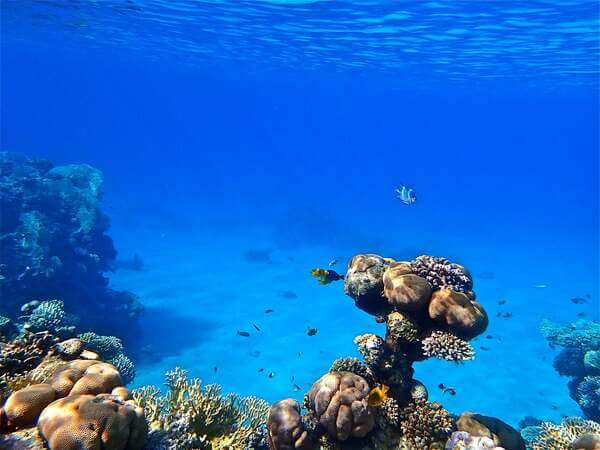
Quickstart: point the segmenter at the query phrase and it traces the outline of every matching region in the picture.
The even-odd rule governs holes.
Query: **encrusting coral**
[[[582,320],[570,325],[562,326],[544,319],[540,326],[540,331],[552,347],[557,346],[563,347],[554,359],[553,366],[560,375],[572,377],[568,384],[571,398],[579,404],[586,418],[596,421],[600,420],[600,323]]]
[[[413,363],[432,357],[458,362],[474,359],[474,351],[468,340],[484,332],[489,321],[483,308],[475,299],[471,277],[465,268],[442,258],[422,256],[413,261],[399,262],[373,254],[361,254],[351,258],[344,280],[344,292],[354,300],[356,306],[374,316],[379,323],[386,322],[385,338],[373,333],[362,334],[353,339],[365,363],[355,358],[342,358],[335,361],[328,373],[315,382],[307,395],[302,406],[304,416],[300,418],[300,412],[291,405],[279,403],[274,404],[271,411],[273,417],[279,417],[286,410],[294,429],[297,436],[308,436],[301,442],[312,442],[315,449],[368,449],[381,450],[404,449],[414,450],[443,448],[456,426],[452,415],[437,403],[428,402],[428,392],[424,385],[413,378]],[[294,442],[289,432],[285,439],[271,439],[271,450],[289,449]]]
[[[266,422],[269,406],[265,401],[254,397],[241,397],[234,394],[223,396],[218,385],[203,386],[199,379],[188,379],[186,371],[177,368],[166,373],[166,384],[169,390],[163,395],[155,387],[145,387],[133,391],[133,398],[144,410],[150,426],[150,438],[151,448],[164,448],[173,449],[186,448],[214,450],[227,448],[244,449],[255,436],[263,431]]]

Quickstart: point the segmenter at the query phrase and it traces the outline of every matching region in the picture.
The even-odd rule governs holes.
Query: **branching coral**
[[[73,336],[75,330],[74,317],[67,315],[64,309],[64,303],[60,300],[55,300],[42,301],[38,306],[33,309],[27,319],[27,323],[30,330],[36,332],[47,331],[61,338],[68,338]]]
[[[466,341],[446,332],[440,331],[435,331],[422,341],[422,346],[424,354],[429,357],[434,357],[449,361],[460,362],[474,359],[475,353],[471,345]]]
[[[404,440],[410,449],[427,449],[431,445],[435,443],[445,443],[455,427],[451,414],[442,407],[439,403],[419,401],[411,404],[401,410],[400,417],[400,426]]]
[[[472,281],[466,269],[458,264],[452,263],[448,259],[441,257],[436,257],[425,255],[418,257],[410,263],[413,273],[425,279],[435,288],[439,288],[446,287],[458,292],[467,292],[472,290]]]
[[[593,421],[570,417],[563,419],[562,423],[558,425],[551,423],[543,423],[540,427],[536,427],[539,431],[532,442],[529,443],[529,447],[533,450],[564,449],[572,448],[573,443],[585,435],[595,435],[600,434],[600,424]]]
[[[203,386],[199,379],[187,379],[187,372],[178,368],[166,373],[166,384],[169,390],[166,394],[161,396],[159,391],[151,386],[133,392],[134,398],[144,410],[151,427],[165,432],[163,439],[167,448],[196,448],[201,449],[244,448],[247,443],[260,429],[266,420],[269,406],[265,401],[254,397],[240,397],[234,394],[222,395],[220,386],[216,385]],[[177,447],[183,438],[190,447]]]

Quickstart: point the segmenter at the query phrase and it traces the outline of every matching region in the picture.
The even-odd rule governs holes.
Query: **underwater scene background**
[[[0,314],[16,319],[19,306],[8,298],[16,292],[36,293],[25,301],[62,298],[66,310],[94,323],[94,330],[119,337],[136,368],[130,388],[164,384],[164,373],[178,365],[206,383],[219,383],[224,391],[261,397],[271,403],[288,396],[299,401],[336,358],[359,355],[352,338],[363,333],[385,333],[385,326],[355,307],[338,282],[322,286],[310,274],[318,266],[344,273],[352,255],[373,252],[402,262],[424,254],[446,257],[470,269],[478,301],[490,316],[487,330],[471,342],[477,357],[460,365],[432,359],[415,363],[415,377],[428,387],[430,401],[439,401],[451,412],[473,411],[500,418],[517,429],[524,416],[558,423],[563,417],[584,415],[552,361],[562,348],[549,343],[540,331],[544,318],[562,326],[578,322],[600,351],[599,310],[599,12],[597,2],[580,0],[512,1],[194,1],[190,0],[72,1],[2,0],[1,149],[51,161],[55,165],[88,164],[103,172],[101,209],[111,222],[103,225],[117,252],[92,270],[107,276],[112,294],[126,292],[122,309],[94,309],[97,293],[84,287],[104,283],[80,273],[41,292],[19,289],[27,274],[2,291]],[[403,184],[415,189],[417,202],[406,206],[395,197],[394,189]],[[598,412],[600,378],[595,402],[590,408]]]

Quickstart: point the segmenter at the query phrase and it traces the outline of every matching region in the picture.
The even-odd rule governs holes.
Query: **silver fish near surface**
[[[397,200],[398,199],[403,203],[407,205],[411,205],[415,203],[417,199],[416,198],[416,194],[413,189],[409,187],[404,185],[399,185],[395,190]]]

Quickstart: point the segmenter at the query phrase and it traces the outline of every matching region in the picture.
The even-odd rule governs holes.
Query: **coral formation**
[[[177,368],[166,374],[166,384],[169,390],[162,396],[159,390],[151,386],[138,389],[133,392],[133,398],[143,408],[150,427],[150,440],[156,448],[170,448],[217,449],[230,448],[243,449],[262,431],[268,414],[269,406],[266,402],[255,397],[240,397],[234,394],[223,396],[218,385],[203,386],[201,381],[197,379],[188,380],[186,371]]]
[[[561,425],[545,422],[539,426],[529,427],[524,430],[533,429],[523,433],[532,437],[527,443],[528,448],[532,450],[565,449],[575,449],[596,450],[600,445],[600,424],[594,421],[571,417],[563,418]]]
[[[462,431],[457,431],[452,434],[445,447],[446,450],[505,450],[501,447],[497,446],[491,438],[479,436],[471,436],[468,432]]]
[[[572,377],[568,384],[570,396],[579,404],[586,418],[596,421],[600,420],[600,372],[599,368],[600,360],[600,323],[583,320],[567,326],[559,325],[544,319],[540,326],[540,330],[551,346],[559,346],[563,347],[554,359],[553,366],[560,375]]]
[[[312,445],[309,436],[302,423],[299,406],[297,401],[292,399],[284,399],[273,404],[269,411],[267,422],[269,445],[273,450],[291,450],[296,449],[301,450],[306,449],[310,449]]]
[[[25,324],[28,330],[34,332],[47,331],[60,338],[68,338],[73,336],[75,329],[75,318],[67,315],[64,310],[64,303],[60,300],[55,299],[42,302],[32,309]]]
[[[422,346],[424,354],[429,357],[434,357],[445,360],[457,362],[461,362],[474,359],[474,351],[471,345],[466,341],[444,331],[434,331],[422,341]]]
[[[464,412],[456,421],[457,430],[469,433],[473,437],[485,437],[491,439],[495,445],[511,450],[526,450],[525,442],[521,436],[520,433],[504,422],[496,418],[468,412]]]
[[[468,340],[482,333],[487,327],[488,318],[482,306],[476,302],[471,278],[466,269],[445,259],[422,256],[411,262],[399,262],[373,254],[360,254],[351,259],[344,280],[344,292],[354,300],[357,307],[376,317],[377,322],[386,324],[385,338],[373,333],[362,334],[353,339],[365,363],[355,358],[342,358],[335,361],[328,373],[315,382],[303,401],[304,416],[287,400],[273,405],[271,412],[278,422],[285,423],[286,435],[270,445],[275,449],[292,448],[294,441],[290,431],[293,427],[296,436],[307,434],[307,441],[315,442],[315,449],[371,449],[375,450],[443,448],[455,427],[453,416],[438,403],[428,402],[428,392],[424,385],[413,378],[413,363],[432,357],[456,362],[474,359],[474,351]],[[466,445],[494,442],[492,437],[471,436]],[[459,449],[465,441],[466,432],[455,438],[454,448]],[[283,410],[292,427],[282,420]]]
[[[12,376],[26,373],[36,367],[46,355],[51,355],[54,351],[54,346],[59,340],[47,332],[41,332],[37,333],[27,333],[22,337],[6,343],[0,343],[0,373],[4,376]]]
[[[135,379],[135,367],[130,358],[123,353],[124,349],[121,340],[114,336],[104,336],[91,332],[87,332],[79,335],[79,339],[84,343],[85,347],[97,353],[101,359],[111,363],[119,370],[125,384],[129,384]]]
[[[109,332],[124,329],[134,331],[134,319],[142,309],[134,294],[114,291],[107,287],[108,280],[104,274],[111,269],[116,253],[111,239],[106,234],[109,224],[108,218],[100,209],[103,178],[101,172],[89,165],[74,165],[55,167],[48,161],[31,159],[19,154],[0,152],[0,208],[2,215],[0,230],[0,294],[2,301],[0,312],[10,317],[18,315],[20,305],[33,298],[61,298],[73,313],[82,317],[84,328]]]
[[[96,395],[75,395],[57,400],[44,409],[38,420],[38,429],[46,441],[50,450],[56,450],[76,448],[81,449],[91,449],[104,448],[118,450],[138,450],[143,448],[147,431],[147,424],[141,408],[131,401],[124,401],[117,396],[104,394]]]

